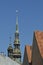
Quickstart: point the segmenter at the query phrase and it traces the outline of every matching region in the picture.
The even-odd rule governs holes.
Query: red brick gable
[[[31,54],[32,50],[31,52],[31,46],[27,45],[25,47],[28,59],[29,63],[31,63]]]
[[[43,59],[43,32],[37,31],[35,31],[35,35],[37,42],[39,49],[40,53]]]

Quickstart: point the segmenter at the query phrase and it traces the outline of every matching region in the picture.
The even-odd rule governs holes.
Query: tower
[[[16,28],[15,37],[14,44],[14,48],[12,47],[11,42],[11,36],[10,39],[10,43],[8,49],[7,48],[8,53],[8,57],[9,57],[15,61],[19,62],[20,64],[21,62],[21,57],[20,44],[19,36],[18,23],[18,11],[16,11]]]
[[[10,43],[8,49],[7,48],[8,53],[8,57],[10,57],[12,59],[13,58],[12,53],[13,53],[13,49],[11,43],[11,36],[10,38]]]
[[[20,45],[19,35],[18,24],[18,13],[17,11],[16,18],[16,29],[15,36],[14,45],[13,54],[14,60],[18,61],[16,62],[21,62],[21,56]]]

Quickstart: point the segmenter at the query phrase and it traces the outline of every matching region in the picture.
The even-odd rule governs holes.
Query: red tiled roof
[[[27,45],[25,46],[26,50],[28,59],[29,62],[31,62],[31,46]]]
[[[43,59],[43,32],[39,31],[37,31],[36,30],[35,35],[37,42],[39,49],[40,53]]]

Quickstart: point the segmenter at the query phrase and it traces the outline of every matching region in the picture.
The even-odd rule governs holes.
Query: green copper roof
[[[21,43],[20,42],[20,40],[19,39],[15,39],[14,43],[17,44]]]
[[[11,44],[9,44],[8,50],[11,49],[13,49]]]
[[[20,49],[17,48],[13,50],[13,53],[18,53],[16,54],[21,53]]]

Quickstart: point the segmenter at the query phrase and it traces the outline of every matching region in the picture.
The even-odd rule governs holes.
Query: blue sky
[[[15,26],[16,28],[16,10],[19,10],[19,18],[18,16],[19,19],[19,23],[18,21],[19,25],[20,39],[21,44],[20,42],[21,45],[21,49],[22,53],[24,52],[24,48],[26,44],[31,45],[32,45],[33,35],[33,33],[35,30],[39,30],[43,31],[43,0],[0,0],[0,53],[1,51],[7,53],[7,49],[10,42],[9,39],[10,35],[12,38],[12,42],[11,40],[13,46],[14,38],[15,28],[16,30]]]

